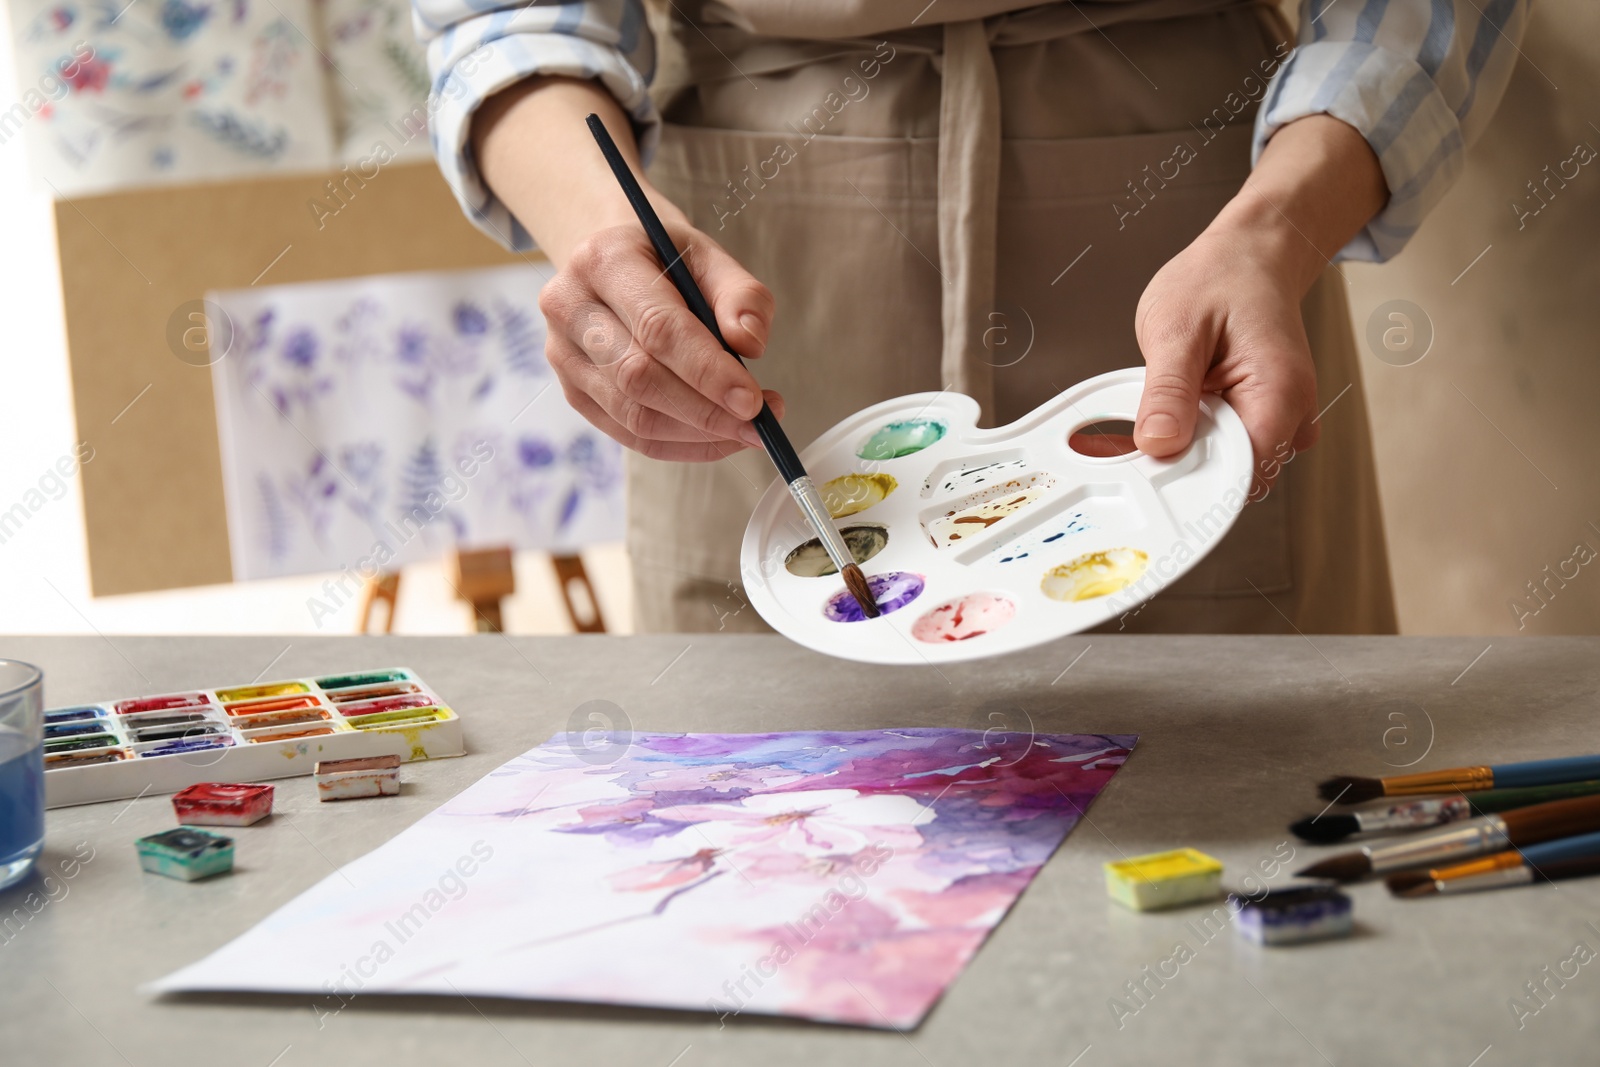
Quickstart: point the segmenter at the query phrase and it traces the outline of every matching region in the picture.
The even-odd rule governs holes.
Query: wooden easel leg
[[[371,616],[375,603],[381,601],[386,604],[383,633],[393,633],[400,572],[394,572],[382,572],[364,583],[363,589],[358,632],[363,633],[370,632]]]
[[[452,550],[447,559],[447,570],[458,597],[471,605],[474,615],[474,627],[477,632],[501,632],[503,628],[501,599],[515,592],[512,550],[508,547],[480,550]]]
[[[551,562],[568,614],[577,633],[605,633],[606,629],[597,597],[588,576],[581,555],[551,555]],[[580,587],[588,602],[588,607],[581,617],[573,596],[573,583]]]

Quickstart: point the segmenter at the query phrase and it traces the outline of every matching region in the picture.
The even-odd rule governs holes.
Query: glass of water
[[[44,834],[43,712],[42,672],[34,666],[18,661],[0,659],[0,890],[26,877],[42,847]]]

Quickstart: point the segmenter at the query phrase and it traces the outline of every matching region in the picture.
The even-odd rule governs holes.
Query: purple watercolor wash
[[[868,586],[882,614],[886,615],[906,606],[920,596],[925,587],[924,576],[909,572],[887,572],[868,577]],[[841,589],[825,603],[823,610],[825,617],[836,622],[860,622],[866,620],[861,608],[848,589]]]

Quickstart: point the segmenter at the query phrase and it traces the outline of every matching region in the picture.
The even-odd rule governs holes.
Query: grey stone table
[[[1136,916],[1106,899],[1102,861],[1187,843],[1222,858],[1232,881],[1294,853],[1293,868],[1320,854],[1285,834],[1290,818],[1319,810],[1312,785],[1330,772],[1377,773],[1579,753],[1600,748],[1600,639],[1111,637],[1094,634],[998,661],[942,668],[875,668],[826,660],[775,637],[529,638],[0,638],[0,653],[44,667],[49,704],[404,663],[431,681],[463,716],[470,755],[408,768],[404,795],[380,802],[319,806],[308,778],[281,781],[275,818],[245,832],[234,875],[191,885],[141,873],[132,841],[174,823],[165,796],[51,811],[46,863],[92,854],[33,916],[16,890],[0,895],[0,1060],[9,1065],[294,1067],[323,1063],[576,1064],[632,1067],[853,1064],[968,1067],[973,1064],[1413,1064],[1451,1067],[1596,1063],[1600,1058],[1600,879],[1418,902],[1392,901],[1378,884],[1355,887],[1357,936],[1339,942],[1265,951],[1197,924],[1205,910]],[[922,1026],[903,1034],[743,1016],[721,1025],[710,1015],[460,998],[357,998],[336,1015],[320,1015],[305,998],[230,995],[152,1000],[134,987],[210,952],[346,862],[367,852],[508,758],[563,730],[577,705],[597,697],[617,702],[640,731],[734,731],[934,725],[1141,734],[1135,753]]]

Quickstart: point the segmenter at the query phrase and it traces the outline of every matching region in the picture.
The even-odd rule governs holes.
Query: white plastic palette
[[[742,570],[749,601],[775,630],[816,651],[867,663],[912,664],[971,660],[1027,648],[1104,623],[1148,599],[1203,558],[1231,527],[1251,488],[1252,450],[1243,422],[1219,396],[1203,397],[1194,443],[1176,459],[1160,460],[1138,453],[1101,459],[1071,450],[1069,436],[1092,422],[1133,419],[1144,383],[1143,367],[1107,373],[1073,387],[1009,426],[978,430],[976,401],[950,392],[916,394],[877,404],[841,422],[819,438],[802,456],[869,581],[884,615],[864,620],[780,481],[768,488],[749,522],[742,548]]]

